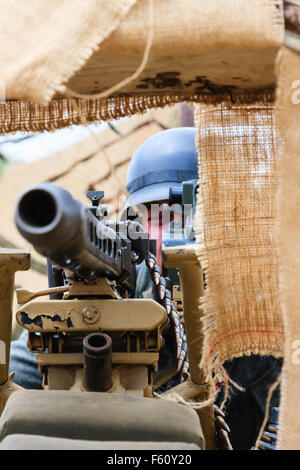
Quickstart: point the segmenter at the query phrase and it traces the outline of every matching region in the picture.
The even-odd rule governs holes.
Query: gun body
[[[131,221],[114,224],[105,221],[103,206],[87,206],[76,200],[65,190],[49,183],[45,183],[27,189],[19,198],[16,206],[15,219],[19,231],[41,254],[50,259],[56,272],[61,271],[62,291],[62,300],[41,300],[37,297],[20,306],[17,312],[17,321],[29,332],[28,347],[37,354],[37,361],[44,376],[44,387],[50,389],[83,389],[91,391],[107,391],[107,387],[118,392],[152,396],[152,374],[158,367],[159,351],[163,343],[162,332],[169,325],[166,311],[156,301],[145,299],[131,299],[135,286],[136,259],[140,262],[149,255],[149,250],[153,243],[139,225]]]
[[[95,206],[89,207],[78,201],[74,200],[69,192],[50,183],[44,183],[28,189],[20,196],[16,206],[15,219],[17,227],[26,240],[33,244],[35,248],[39,253],[48,258],[55,264],[74,272],[78,278],[89,279],[106,276],[111,279],[118,280],[122,275],[122,283],[129,289],[134,289],[135,275],[135,267],[131,261],[131,243],[130,239],[123,237],[124,233],[116,231],[106,225],[100,209]],[[143,238],[144,244],[148,243],[148,238]]]

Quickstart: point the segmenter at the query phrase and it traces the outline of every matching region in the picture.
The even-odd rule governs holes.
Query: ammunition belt
[[[181,381],[184,381],[188,375],[189,369],[189,362],[187,350],[187,343],[184,325],[184,316],[178,312],[172,300],[172,295],[171,291],[168,287],[168,280],[161,275],[160,267],[157,265],[155,256],[150,252],[149,258],[145,260],[146,264],[150,271],[152,281],[154,285],[159,303],[165,308],[168,316],[176,339],[177,358],[177,371],[180,372]]]
[[[155,256],[150,252],[149,258],[145,260],[147,266],[150,271],[152,281],[154,285],[159,303],[164,307],[170,320],[176,340],[177,352],[177,371],[180,372],[181,381],[183,381],[187,378],[189,370],[189,362],[187,350],[187,343],[184,325],[184,315],[178,312],[172,300],[172,296],[171,291],[168,287],[168,280],[161,275],[160,267],[157,265]],[[217,449],[224,450],[233,450],[228,436],[230,430],[224,419],[225,417],[224,413],[214,404],[214,412]]]
[[[265,428],[260,438],[255,447],[252,448],[252,450],[276,450],[278,434],[278,414],[279,410],[276,406],[271,409],[271,418],[269,424]]]

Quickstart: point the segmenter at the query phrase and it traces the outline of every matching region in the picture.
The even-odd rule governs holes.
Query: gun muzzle
[[[100,333],[91,333],[84,338],[83,343],[84,365],[84,372],[83,387],[87,391],[107,392],[112,386],[112,340],[108,335]]]
[[[77,234],[80,230],[81,217],[80,216],[80,203],[74,200],[68,192],[61,188],[50,183],[43,183],[29,188],[22,193],[17,201],[15,213],[15,222],[18,229],[25,239],[34,245],[37,251],[53,260],[57,251],[63,252],[63,247],[67,245],[70,252],[72,246],[76,245]]]

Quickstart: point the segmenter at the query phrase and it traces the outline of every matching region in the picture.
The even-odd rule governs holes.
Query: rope
[[[269,408],[271,399],[274,392],[278,385],[280,384],[281,380],[281,374],[280,374],[277,379],[270,388],[268,392],[266,403],[266,409],[264,419],[259,433],[256,441],[255,446],[257,448],[267,422],[269,417]]]
[[[151,47],[152,46],[154,31],[154,15],[153,0],[149,0],[149,27],[147,39],[142,60],[137,70],[131,75],[107,90],[98,94],[82,94],[69,89],[69,88],[65,86],[64,93],[67,97],[71,97],[87,99],[101,99],[109,96],[127,85],[138,78],[145,68],[149,59]]]

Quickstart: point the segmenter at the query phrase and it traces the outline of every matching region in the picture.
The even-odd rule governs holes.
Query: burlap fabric
[[[137,0],[71,0],[57,0],[49,2],[37,0],[27,0],[23,2],[16,0],[11,0],[7,2],[0,2],[0,35],[1,79],[5,84],[7,98],[20,99],[28,98],[42,104],[49,102],[58,87],[69,79],[89,58],[99,45],[119,24],[121,20]]]
[[[277,102],[279,129],[286,138],[285,146],[279,155],[284,163],[280,183],[278,231],[280,279],[279,292],[277,262],[272,234],[275,219],[276,159],[276,135],[271,94],[265,91],[275,85],[274,62],[283,37],[281,0],[207,0],[195,3],[191,0],[155,1],[154,34],[149,60],[143,73],[112,99],[51,99],[63,97],[65,86],[82,94],[101,92],[132,73],[139,65],[147,39],[149,22],[148,1],[59,0],[50,2],[12,0],[0,3],[0,35],[1,79],[5,85],[7,98],[24,100],[0,104],[0,132],[52,130],[72,124],[112,119],[144,112],[148,109],[186,100],[201,103],[197,110],[197,118],[201,189],[199,212],[204,224],[202,234],[198,235],[200,259],[206,271],[207,288],[203,304],[206,314],[203,368],[219,373],[223,360],[250,353],[281,355],[283,346],[283,324],[280,312],[279,293],[281,297],[287,334],[285,350],[284,395],[281,417],[283,431],[294,422],[294,436],[299,436],[297,420],[300,410],[291,408],[287,403],[297,407],[299,372],[294,360],[300,332],[296,320],[297,306],[297,261],[299,254],[296,232],[298,220],[297,203],[299,174],[296,157],[298,108],[291,104],[291,80],[297,80],[297,60],[292,53],[283,53],[279,75],[280,91]],[[279,445],[283,448],[298,448],[297,438],[282,432]],[[289,119],[289,112],[293,112],[294,120]]]
[[[278,86],[276,104],[276,115],[278,124],[280,145],[279,150],[279,188],[277,204],[278,218],[277,216],[276,230],[278,245],[279,267],[279,285],[285,332],[284,361],[281,389],[282,396],[279,419],[280,430],[279,449],[300,450],[300,404],[299,397],[300,375],[300,324],[299,281],[300,247],[299,238],[300,216],[299,208],[300,200],[300,162],[299,158],[300,138],[299,130],[300,114],[300,75],[299,70],[300,54],[285,48],[281,52],[278,64]]]
[[[149,58],[141,75],[118,91],[129,95],[154,94],[196,94],[212,93],[218,88],[234,90],[238,88],[246,89],[267,87],[275,83],[274,64],[276,53],[281,43],[283,32],[281,1],[273,0],[171,0],[153,0],[154,11],[153,20],[153,36]],[[104,41],[85,65],[67,84],[72,90],[92,94],[103,91],[127,77],[139,67],[151,25],[151,17],[149,13],[149,0],[139,0],[113,33]]]
[[[18,131],[33,132],[52,131],[72,125],[83,124],[99,121],[106,121],[115,120],[124,117],[131,117],[137,115],[141,115],[152,109],[162,108],[166,106],[184,102],[195,103],[205,103],[216,102],[223,99],[224,94],[214,94],[192,95],[188,97],[180,95],[126,97],[120,97],[104,99],[65,99],[53,100],[46,106],[41,105],[28,101],[10,101],[0,104],[0,134],[10,133]],[[251,103],[256,95],[252,92],[244,92],[239,91],[228,94],[232,99],[237,99],[245,103]]]
[[[199,258],[205,270],[207,286],[202,302],[205,314],[204,323],[205,332],[202,367],[217,374],[215,379],[219,380],[220,367],[225,360],[251,353],[282,355],[283,339],[283,328],[278,295],[277,260],[272,235],[275,217],[275,207],[274,202],[276,186],[275,166],[277,151],[276,132],[273,108],[273,94],[255,94],[256,101],[251,104],[240,102],[233,103],[226,97],[217,103],[198,105],[196,111],[196,123],[198,130],[198,140],[200,179],[199,202],[198,211],[200,230],[198,234],[199,250]]]
[[[25,100],[0,104],[0,132],[52,130],[80,122],[80,113],[89,121],[108,119],[143,112],[149,108],[184,100],[206,100],[206,96],[227,92],[232,95],[251,90],[275,87],[274,62],[283,38],[281,1],[277,0],[212,0],[197,2],[190,0],[153,0],[154,14],[152,21],[149,15],[149,0],[113,0],[109,2],[102,0],[58,0],[51,2],[10,0],[10,2],[0,2],[0,56],[1,60],[0,91],[6,93],[6,100]],[[111,100],[82,99],[75,105],[72,100],[56,99],[65,97],[67,89],[96,96],[135,72],[142,60],[151,24],[153,32],[150,53],[145,68],[139,76],[117,92]]]

